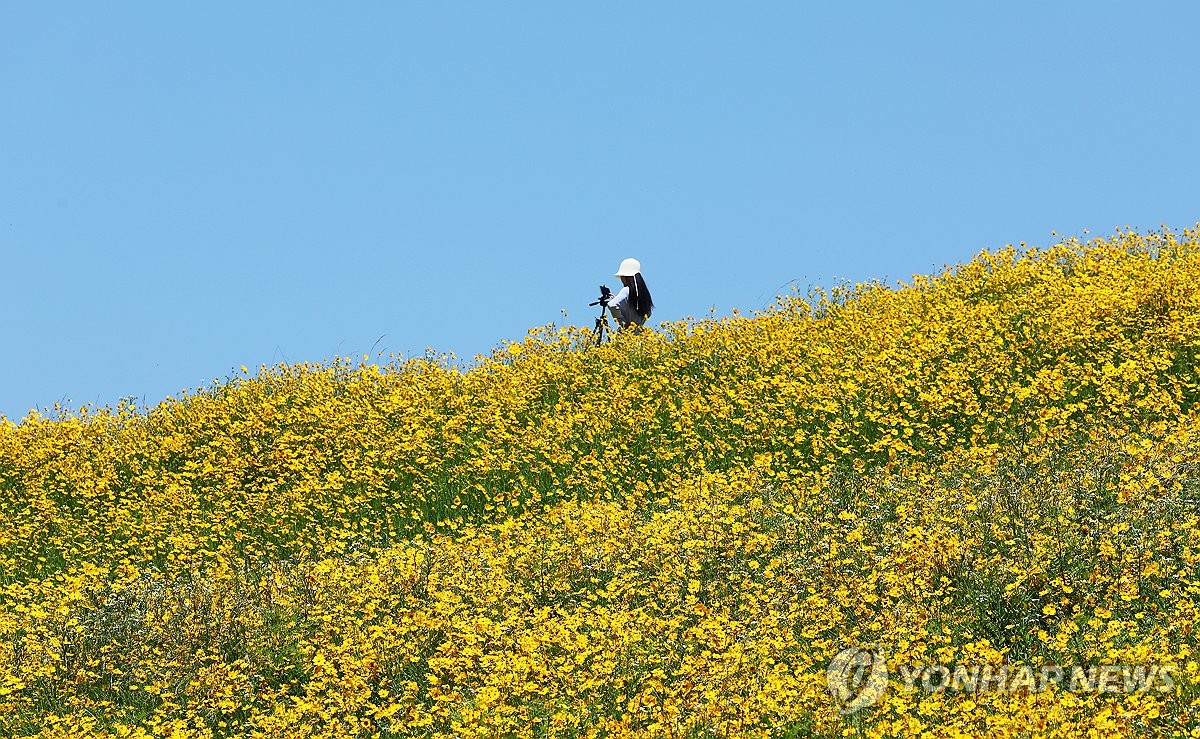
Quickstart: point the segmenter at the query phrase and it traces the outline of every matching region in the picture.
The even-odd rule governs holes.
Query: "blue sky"
[[[420,354],[428,347],[468,359],[547,322],[591,324],[590,302],[624,257],[638,257],[658,307],[654,321],[763,308],[792,280],[802,287],[933,272],[1007,243],[1049,244],[1053,233],[1107,235],[1119,228],[1189,227],[1200,221],[1200,116],[1194,44],[1200,6],[1189,2],[822,3],[580,2],[576,3],[149,3],[3,3],[0,7],[0,341],[0,413],[16,421],[34,406],[109,404],[129,395],[149,404],[247,367],[375,353]]]

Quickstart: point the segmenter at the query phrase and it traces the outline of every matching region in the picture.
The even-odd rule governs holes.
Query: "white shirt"
[[[626,285],[608,302],[608,307],[620,325],[624,327],[630,324],[634,324],[639,326],[644,325],[646,317],[639,315],[630,301],[630,289]]]

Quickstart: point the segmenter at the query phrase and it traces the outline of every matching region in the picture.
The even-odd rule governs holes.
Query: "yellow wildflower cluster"
[[[594,347],[581,329],[545,327],[464,369],[439,358],[265,368],[149,408],[88,408],[0,423],[0,638],[0,734],[54,737],[862,736],[1199,735],[1200,537],[1200,230],[1067,241],[1046,249],[1005,248],[896,288],[874,283],[785,297],[761,314],[671,324]],[[883,682],[864,692],[866,665],[843,655],[872,655]]]

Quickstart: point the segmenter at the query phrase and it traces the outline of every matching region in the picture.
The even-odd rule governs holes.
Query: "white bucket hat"
[[[632,258],[628,258],[623,260],[615,276],[621,277],[630,276],[630,277],[640,273],[641,269],[640,262],[636,259]]]

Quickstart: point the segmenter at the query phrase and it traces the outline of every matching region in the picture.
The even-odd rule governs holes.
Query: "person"
[[[653,300],[642,275],[640,262],[636,259],[629,258],[622,261],[616,274],[621,279],[623,288],[608,301],[608,308],[622,329],[632,327],[639,331],[653,311]]]

